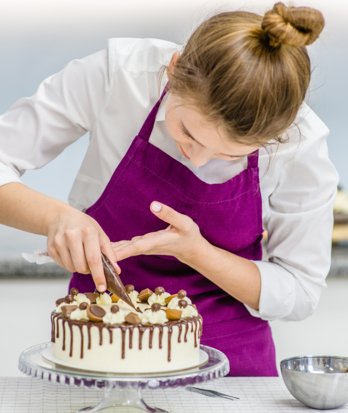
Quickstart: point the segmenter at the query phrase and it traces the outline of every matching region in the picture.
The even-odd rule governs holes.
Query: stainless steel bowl
[[[345,404],[348,400],[348,357],[326,356],[306,356],[302,357],[295,357],[282,360],[280,364],[281,373],[286,386],[292,395],[298,400],[307,406],[317,409],[330,409],[337,408]]]

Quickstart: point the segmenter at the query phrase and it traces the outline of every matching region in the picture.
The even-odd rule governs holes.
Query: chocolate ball
[[[110,311],[111,309],[111,313],[115,313],[114,314],[118,312],[119,310],[119,306],[115,304],[113,306],[112,304]]]
[[[128,285],[125,285],[125,290],[126,288],[127,293],[130,293],[135,290],[135,289],[134,285],[130,284],[126,284]]]
[[[155,294],[158,295],[160,295],[164,293],[165,291],[163,287],[157,287],[155,290]]]
[[[185,290],[181,289],[182,290],[179,290],[178,294],[178,298],[181,299],[186,297],[187,296],[187,292]]]
[[[158,303],[153,303],[151,306],[151,310],[154,312],[156,312],[160,310],[161,309],[161,305]]]
[[[88,306],[88,303],[87,302],[83,302],[79,304],[79,309],[82,310],[86,310]]]
[[[186,300],[182,299],[178,301],[178,304],[180,308],[186,308],[188,304]]]
[[[77,295],[78,293],[79,295],[79,290],[76,288],[71,288],[70,293],[71,296],[73,297]]]
[[[73,298],[70,294],[68,295],[64,298],[64,300],[67,304],[68,302],[68,304],[73,302]]]

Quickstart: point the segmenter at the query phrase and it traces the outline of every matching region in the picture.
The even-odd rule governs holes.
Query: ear
[[[170,76],[174,72],[175,66],[180,57],[180,53],[179,52],[175,52],[172,56],[172,57],[170,61],[167,69],[168,73],[169,78]]]

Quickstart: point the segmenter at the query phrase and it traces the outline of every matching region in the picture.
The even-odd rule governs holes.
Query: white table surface
[[[199,385],[199,386],[217,390],[239,397],[240,400],[232,401],[219,398],[213,398],[190,392],[182,388],[147,390],[143,391],[144,400],[150,405],[163,408],[172,413],[209,413],[213,412],[222,413],[253,413],[316,412],[304,406],[292,397],[285,387],[281,378],[239,378],[224,378]],[[0,382],[0,413],[74,413],[80,408],[96,404],[104,396],[102,391],[49,383],[35,378],[16,377],[1,377]],[[121,408],[114,410],[106,410],[121,413],[139,412],[141,411],[128,408]],[[343,408],[337,409],[334,412],[348,412],[348,403]]]

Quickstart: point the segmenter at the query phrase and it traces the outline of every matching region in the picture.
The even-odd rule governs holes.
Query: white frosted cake
[[[56,309],[51,313],[52,329],[52,356],[55,361],[74,368],[105,372],[124,373],[146,373],[179,370],[197,366],[200,362],[199,344],[202,331],[202,319],[184,290],[172,295],[159,286],[154,292],[148,289],[137,292],[132,285],[126,285],[127,292],[137,311],[114,295],[94,293],[80,293],[74,287],[67,297],[57,300]]]

